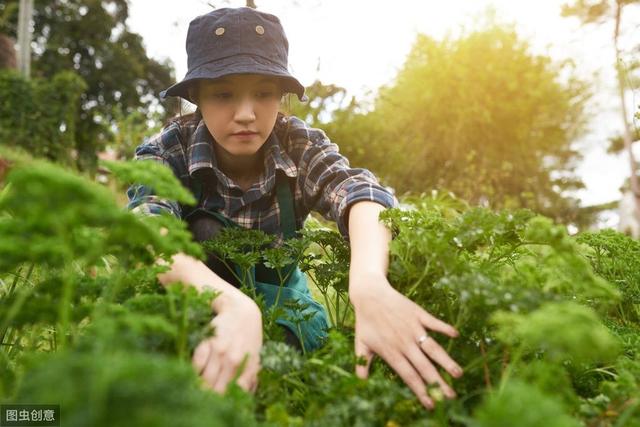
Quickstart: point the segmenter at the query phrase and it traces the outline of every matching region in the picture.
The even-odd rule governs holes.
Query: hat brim
[[[283,90],[297,95],[301,102],[309,100],[304,94],[305,89],[303,85],[286,70],[279,65],[264,58],[251,55],[236,55],[207,63],[203,64],[188,71],[183,80],[173,85],[160,93],[160,98],[164,99],[170,96],[179,96],[193,103],[194,102],[189,95],[189,87],[194,81],[206,79],[213,79],[233,74],[258,74],[271,76],[279,78],[281,82]]]

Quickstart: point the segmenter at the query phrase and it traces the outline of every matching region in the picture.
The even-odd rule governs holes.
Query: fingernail
[[[455,367],[453,370],[453,372],[454,376],[458,377],[462,375],[462,371],[460,367]]]

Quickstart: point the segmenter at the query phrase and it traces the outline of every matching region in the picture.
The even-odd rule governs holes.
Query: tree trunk
[[[254,0],[246,0],[246,7],[251,7],[249,8],[257,9],[257,7]]]
[[[19,48],[18,57],[18,67],[23,76],[27,79],[30,77],[31,51],[31,39],[32,33],[31,22],[33,14],[33,0],[20,0],[18,30],[18,44]]]
[[[623,139],[625,148],[628,153],[630,165],[630,184],[635,206],[634,213],[634,217],[638,224],[640,224],[640,187],[638,183],[637,170],[637,165],[632,148],[632,139],[625,99],[625,72],[621,57],[619,45],[619,37],[623,4],[623,0],[616,0],[616,10],[614,36],[614,43],[616,59],[616,67],[618,82],[618,92],[620,100],[623,123]],[[636,238],[640,236],[632,236]]]

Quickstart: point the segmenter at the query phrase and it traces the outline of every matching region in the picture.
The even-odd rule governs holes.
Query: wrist
[[[224,311],[231,310],[239,310],[246,311],[254,315],[256,314],[260,315],[260,310],[256,303],[246,295],[235,288],[226,290],[218,294],[214,299],[211,304],[213,311],[218,314]]]
[[[351,270],[349,278],[349,298],[351,302],[355,307],[368,297],[379,293],[386,288],[391,288],[385,274],[381,271],[357,271]]]

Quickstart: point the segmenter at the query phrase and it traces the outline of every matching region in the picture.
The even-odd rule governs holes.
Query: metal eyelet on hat
[[[219,36],[223,35],[225,31],[225,28],[221,27],[220,27],[216,29],[215,32],[216,35]]]
[[[264,34],[264,29],[261,25],[257,25],[255,28],[256,32],[261,35]]]

